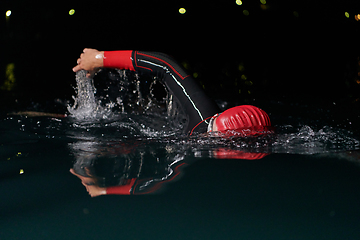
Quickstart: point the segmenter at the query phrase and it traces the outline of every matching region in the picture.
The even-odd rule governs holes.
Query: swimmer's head
[[[211,120],[208,128],[208,132],[223,131],[232,130],[236,130],[256,128],[266,128],[271,126],[270,118],[264,111],[254,106],[248,105],[243,105],[234,107],[227,110],[220,114],[215,115]]]

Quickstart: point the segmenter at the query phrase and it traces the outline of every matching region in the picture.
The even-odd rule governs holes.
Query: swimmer
[[[172,58],[165,54],[157,52],[150,52],[130,50],[112,51],[99,51],[95,49],[85,48],[77,60],[77,64],[73,69],[74,72],[85,70],[88,72],[86,77],[90,77],[94,74],[101,68],[114,68],[146,73],[155,75],[162,79],[168,90],[179,102],[187,116],[188,123],[184,130],[187,134],[211,132],[226,132],[231,131],[242,132],[244,136],[250,135],[254,132],[247,130],[252,129],[256,132],[267,131],[271,126],[270,118],[262,109],[249,105],[244,105],[231,108],[221,113],[219,108],[215,102],[207,96],[203,90],[190,75],[188,75],[182,67]]]

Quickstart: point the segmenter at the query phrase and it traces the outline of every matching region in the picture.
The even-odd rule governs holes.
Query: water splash
[[[186,122],[184,115],[181,110],[180,106],[173,98],[166,89],[165,85],[156,77],[141,76],[137,73],[134,73],[124,70],[111,69],[113,70],[104,69],[94,77],[97,84],[97,89],[94,84],[94,79],[86,77],[86,71],[80,71],[76,73],[76,95],[73,97],[74,101],[73,105],[68,105],[68,109],[70,116],[74,121],[73,126],[87,129],[88,130],[98,128],[98,130],[109,125],[108,123],[112,123],[112,127],[116,126],[115,132],[122,132],[125,134],[132,134],[136,137],[164,137],[173,135],[181,132]]]
[[[277,152],[303,154],[313,154],[331,152],[345,151],[352,150],[358,150],[360,146],[360,141],[353,136],[352,132],[342,129],[336,129],[329,126],[325,126],[318,130],[315,130],[309,126],[305,125],[300,127],[300,129],[296,129],[292,126],[284,126],[279,129],[279,133],[274,140],[272,147],[272,152]]]
[[[76,83],[77,85],[75,89],[76,93],[75,98],[73,95],[74,102],[73,106],[68,105],[68,109],[70,116],[78,120],[85,120],[89,121],[103,119],[108,119],[112,114],[111,107],[113,106],[109,105],[106,107],[101,106],[101,101],[98,101],[95,97],[96,90],[93,79],[86,77],[86,71],[83,70],[76,73]]]
[[[154,96],[153,87],[157,83],[157,79],[150,79],[147,85],[143,86],[147,81],[140,78],[138,74],[128,75],[124,71],[116,70],[105,73],[105,79],[99,82],[110,83],[102,88],[100,96],[96,96],[97,90],[94,85],[94,80],[86,77],[86,71],[81,71],[76,74],[76,93],[73,106],[68,105],[68,111],[77,122],[73,123],[72,135],[79,135],[80,141],[84,129],[95,138],[104,141],[122,141],[133,138],[145,140],[150,139],[156,139],[159,148],[170,147],[177,149],[181,152],[189,150],[197,156],[212,156],[212,152],[217,149],[246,152],[269,153],[313,154],[356,150],[360,149],[360,141],[354,137],[350,131],[325,126],[318,128],[311,125],[304,125],[297,127],[290,125],[280,125],[274,133],[257,135],[250,137],[239,136],[225,137],[220,137],[216,134],[201,134],[190,138],[182,132],[180,108],[168,92],[163,102],[159,102]]]
[[[276,132],[268,134],[247,137],[241,136],[219,137],[216,133],[200,136],[191,137],[190,139],[184,138],[180,141],[173,141],[174,145],[188,145],[196,156],[207,157],[212,157],[214,152],[218,150],[226,152],[230,155],[241,155],[241,153],[262,153],[267,154],[282,153],[308,155],[343,152],[346,151],[354,151],[360,149],[360,140],[354,136],[351,131],[325,126],[318,130],[313,126],[304,125],[299,127],[295,127],[290,125],[278,126]]]

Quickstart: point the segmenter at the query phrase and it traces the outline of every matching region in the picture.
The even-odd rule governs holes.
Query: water
[[[360,196],[359,140],[352,130],[338,124],[332,125],[321,119],[324,110],[306,110],[319,113],[309,118],[294,119],[283,115],[294,116],[293,112],[280,113],[278,104],[268,103],[268,111],[276,129],[275,133],[261,134],[252,137],[207,135],[188,136],[182,133],[184,122],[183,114],[171,97],[163,91],[158,79],[148,78],[121,71],[100,72],[94,79],[86,79],[82,71],[76,75],[77,84],[74,100],[68,106],[68,116],[54,115],[40,116],[30,112],[10,115],[2,115],[0,127],[0,170],[1,182],[0,239],[34,238],[39,239],[87,239],[92,238],[115,239],[240,239],[357,239],[360,235],[358,227],[360,212],[359,202]],[[108,195],[90,198],[101,194],[101,190],[118,185],[129,186],[129,179],[137,179],[131,194],[140,196]],[[107,79],[106,83],[99,84],[99,79]],[[112,89],[117,89],[119,94],[113,94]]]

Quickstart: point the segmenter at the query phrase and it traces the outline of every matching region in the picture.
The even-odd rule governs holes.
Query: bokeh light
[[[12,11],[11,10],[7,10],[6,13],[6,17],[10,17],[12,13]]]
[[[236,0],[236,4],[238,5],[242,5],[242,1],[240,0]]]
[[[249,11],[247,10],[243,10],[243,14],[246,16],[249,16]]]
[[[348,16],[350,16],[348,12],[345,12],[345,17],[348,18],[350,17]]]
[[[10,91],[14,90],[14,89],[16,85],[16,80],[14,72],[15,68],[15,64],[14,63],[10,63],[6,65],[5,72],[5,80],[1,86],[0,87],[1,90]]]
[[[186,9],[184,8],[180,8],[179,11],[180,14],[185,14],[186,13]]]
[[[244,65],[242,63],[238,65],[238,70],[240,71],[244,71],[245,69]]]
[[[71,16],[75,14],[75,10],[74,9],[70,9],[69,12],[70,17]]]

